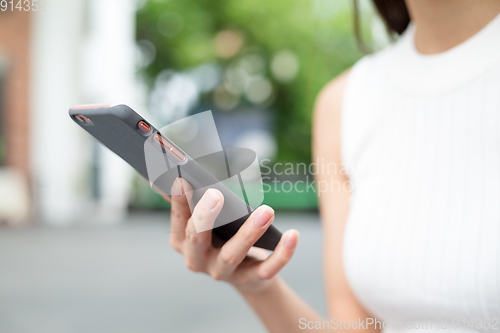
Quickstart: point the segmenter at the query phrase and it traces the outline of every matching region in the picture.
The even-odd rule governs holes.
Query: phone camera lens
[[[144,121],[140,121],[137,126],[143,133],[148,134],[151,130],[151,126],[145,122]]]

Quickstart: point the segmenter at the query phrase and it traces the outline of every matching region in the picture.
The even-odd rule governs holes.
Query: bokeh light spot
[[[184,23],[183,18],[176,12],[168,11],[163,13],[162,13],[158,19],[157,26],[159,31],[163,36],[168,37],[173,37],[177,35],[182,31]]]
[[[291,51],[287,50],[283,50],[276,53],[273,58],[271,64],[271,70],[274,76],[278,81],[285,82],[289,82],[295,78],[298,72],[299,68],[299,62],[297,56]]]
[[[233,30],[222,30],[216,34],[214,41],[215,50],[218,55],[223,58],[230,58],[236,55],[241,49],[243,45],[243,36],[241,32]]]

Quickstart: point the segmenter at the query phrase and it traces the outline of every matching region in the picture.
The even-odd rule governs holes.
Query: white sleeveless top
[[[500,14],[477,34],[457,47],[437,55],[422,55],[416,51],[413,40],[415,27],[411,25],[398,42],[381,52],[365,57],[354,66],[347,81],[342,110],[342,158],[353,186],[351,204],[344,237],[343,261],[348,282],[361,304],[386,326],[386,331],[415,332],[414,326],[419,325],[426,332],[449,330],[455,332],[487,331],[483,327],[492,326],[489,331],[500,331]]]

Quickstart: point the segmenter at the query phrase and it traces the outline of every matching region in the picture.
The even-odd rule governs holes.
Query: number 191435
[[[0,0],[0,10],[5,12],[6,11],[46,11],[47,0]]]

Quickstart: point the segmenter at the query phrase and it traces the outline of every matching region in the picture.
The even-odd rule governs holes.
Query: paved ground
[[[58,229],[43,227],[22,230],[0,229],[0,332],[6,333],[31,332],[41,333],[106,332],[132,333],[169,332],[265,332],[264,328],[253,313],[233,290],[227,284],[212,281],[206,275],[190,273],[184,266],[182,258],[168,246],[168,221],[163,215],[134,215],[125,223],[114,227],[90,226],[76,226]],[[320,227],[317,215],[281,213],[275,223],[280,229],[295,228],[301,232],[300,244],[294,259],[281,274],[286,281],[320,313],[325,314],[321,269],[320,240]]]

